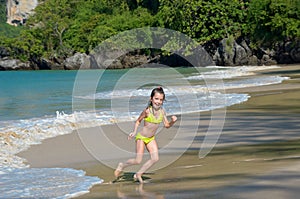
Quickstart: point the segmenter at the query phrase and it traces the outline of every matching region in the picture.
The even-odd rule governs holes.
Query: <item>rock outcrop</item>
[[[261,65],[290,64],[300,63],[300,43],[295,43],[288,42],[278,45],[275,49],[270,49],[261,47],[254,50],[250,48],[249,42],[244,39],[235,40],[226,38],[218,42],[208,44],[204,47],[206,54],[199,50],[195,51],[196,55],[189,59],[189,57],[182,57],[175,53],[169,55],[165,55],[156,51],[156,53],[150,55],[146,55],[139,51],[133,52],[127,52],[117,49],[110,51],[99,49],[94,50],[91,54],[79,53],[78,52],[68,58],[52,58],[51,60],[44,58],[31,58],[30,61],[24,63],[10,55],[8,50],[4,47],[0,47],[0,70],[67,70],[90,69],[118,69],[140,67],[158,67],[166,66],[170,67],[187,66],[206,66],[210,65],[225,66],[230,66],[253,65],[257,66]],[[189,62],[191,59],[193,63]]]
[[[64,60],[63,65],[65,70],[72,70],[85,69],[89,69],[91,64],[90,63],[90,56],[85,54],[86,53],[75,53],[74,55]]]
[[[228,38],[225,38],[220,41],[218,48],[213,56],[213,60],[215,61],[216,65],[224,66],[253,65],[260,65],[257,56],[253,54],[252,50],[250,48],[245,40],[240,41],[240,43],[232,39]]]
[[[251,49],[249,43],[244,39],[234,40],[229,38],[225,38],[220,41],[218,46],[214,53],[211,53],[211,56],[213,56],[213,60],[215,61],[216,65],[225,66],[253,65],[264,65],[285,64],[289,64],[300,63],[300,42],[292,42],[288,41],[286,42],[278,43],[276,48],[272,49],[261,47],[255,50]]]
[[[38,4],[38,0],[7,0],[7,23],[15,26],[24,24],[29,15],[33,12],[33,10]]]
[[[30,63],[28,62],[21,62],[20,60],[16,59],[0,59],[0,71],[11,70],[32,70],[31,66],[30,68]]]

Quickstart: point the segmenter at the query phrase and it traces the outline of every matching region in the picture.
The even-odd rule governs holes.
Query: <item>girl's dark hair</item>
[[[163,100],[165,100],[165,94],[163,89],[160,85],[159,87],[154,88],[152,91],[150,96],[151,98],[152,99],[156,93],[164,94],[163,95]],[[152,106],[152,104],[151,100],[149,100],[148,107]]]

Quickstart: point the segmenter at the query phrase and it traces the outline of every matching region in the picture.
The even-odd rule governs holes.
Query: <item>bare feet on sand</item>
[[[138,180],[141,184],[144,183],[143,179],[142,178],[142,174],[140,173],[136,173],[136,175],[135,173],[133,177],[135,181]]]
[[[118,177],[123,170],[123,163],[119,163],[117,168],[114,172],[115,177]]]

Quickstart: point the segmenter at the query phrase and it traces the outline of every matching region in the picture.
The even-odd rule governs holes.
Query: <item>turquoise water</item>
[[[34,144],[40,144],[42,140],[64,134],[70,133],[77,128],[83,128],[108,124],[114,121],[133,121],[147,105],[150,93],[153,88],[160,85],[165,89],[166,99],[164,103],[164,108],[168,114],[180,114],[210,110],[226,107],[246,101],[251,97],[246,94],[226,93],[226,89],[233,88],[246,88],[256,86],[281,83],[287,77],[273,76],[253,76],[254,72],[266,68],[262,67],[245,67],[225,68],[210,67],[206,68],[138,68],[123,70],[97,70],[75,71],[7,71],[0,72],[0,184],[0,196],[6,198],[15,197],[15,192],[21,196],[36,197],[39,193],[36,187],[44,190],[44,197],[59,198],[65,198],[71,195],[87,191],[91,185],[103,182],[100,178],[86,176],[81,172],[66,168],[56,170],[44,168],[40,170],[32,170],[26,165],[24,160],[15,155]],[[46,178],[54,179],[53,187],[57,187],[55,197],[46,181],[39,180],[35,172],[42,172]],[[70,189],[62,191],[67,178]],[[16,181],[21,182],[16,191],[15,185]],[[11,180],[12,176],[19,176]],[[1,183],[6,185],[1,187]]]
[[[67,112],[71,111],[72,93],[73,83],[76,75],[76,71],[28,71],[22,72],[8,71],[6,72],[0,72],[0,107],[1,111],[0,116],[0,120],[11,120],[24,119],[54,114],[56,110],[66,110]]]
[[[63,111],[68,114],[72,113],[72,97],[77,71],[7,71],[3,72],[0,72],[0,106],[1,111],[0,116],[0,121],[9,120],[14,120],[25,119],[55,115],[56,111]],[[176,75],[185,76],[196,71],[193,69],[182,68],[175,74],[169,74],[170,70],[148,69],[142,69],[134,71],[134,77],[126,80],[126,87],[138,88],[144,86],[145,78],[153,81],[152,85],[157,85],[156,81],[167,85],[176,84],[176,80],[174,81]],[[101,78],[99,82],[94,81],[92,82],[97,84],[97,95],[108,94],[104,92],[111,92],[119,82],[123,75],[128,73],[129,70],[103,70],[98,71],[84,71],[82,72],[92,77],[96,75]],[[110,100],[104,100],[99,97],[96,102],[96,108],[109,108],[110,104]],[[151,84],[148,83],[148,89],[151,89]],[[202,69],[203,71],[207,71],[209,69]],[[106,99],[110,97],[107,95]],[[89,82],[91,79],[87,79]],[[89,93],[92,95],[95,93]]]
[[[77,71],[2,71],[0,74],[0,120],[13,120],[24,119],[54,115],[57,110],[67,113],[72,113],[72,97]],[[97,93],[112,91],[122,76],[128,72],[128,70],[100,70],[98,71],[84,71],[81,73],[86,73],[91,76],[97,75],[101,79],[97,86]],[[168,74],[168,70],[162,70],[142,69],[139,71],[135,71],[135,77],[126,82],[130,88],[133,84],[133,87],[142,86],[145,76],[152,78],[153,80],[153,86],[158,78],[166,78],[164,81],[165,84],[169,79],[172,83],[172,77]],[[187,75],[194,71],[193,69],[185,69],[181,68],[179,73],[183,75]],[[98,100],[97,105],[100,108],[106,106],[110,103],[106,101],[99,102]],[[165,74],[161,73],[165,71]],[[91,79],[87,79],[88,82]]]

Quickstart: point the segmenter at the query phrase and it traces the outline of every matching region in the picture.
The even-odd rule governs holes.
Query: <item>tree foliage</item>
[[[0,23],[2,23],[6,21],[5,18],[6,20],[6,0],[0,0]]]
[[[210,40],[219,39],[230,35],[239,36],[241,35],[246,25],[246,9],[247,3],[240,0],[214,0],[206,1],[174,0],[176,1],[168,0],[162,0],[160,10],[158,14],[158,24],[168,28],[175,29],[186,34],[202,43]]]
[[[248,30],[249,34],[253,40],[262,43],[271,44],[277,41],[290,40],[300,40],[300,1],[298,0],[252,0],[249,7],[248,16]]]
[[[253,41],[270,45],[275,42],[287,40],[298,41],[300,37],[299,0],[125,0],[42,0],[35,10],[35,14],[28,19],[25,27],[21,27],[22,31],[18,32],[19,29],[12,26],[8,27],[2,19],[0,22],[0,37],[6,36],[1,41],[1,45],[6,47],[16,54],[24,59],[29,59],[33,57],[44,57],[50,59],[64,58],[76,52],[83,52],[88,53],[106,39],[123,31],[141,27],[160,27],[172,29],[183,33],[201,43],[203,43],[214,40],[219,40],[225,37],[232,38],[236,38],[242,36],[250,37]],[[0,15],[3,16],[3,0],[0,0]],[[12,39],[7,38],[14,32],[18,34]]]

